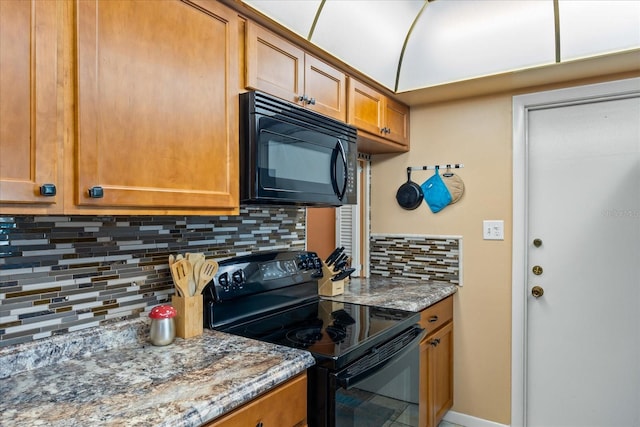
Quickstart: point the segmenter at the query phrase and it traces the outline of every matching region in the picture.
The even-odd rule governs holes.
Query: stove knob
[[[314,261],[314,266],[316,269],[320,269],[322,266],[321,262],[319,258],[315,258]]]
[[[299,267],[300,269],[305,270],[308,268],[308,263],[306,259],[304,259],[300,262]]]
[[[232,280],[234,285],[239,285],[245,282],[245,275],[243,270],[241,268],[240,270],[236,270],[232,275]]]
[[[218,281],[219,285],[225,288],[229,285],[229,282],[228,273],[225,272],[219,276]]]

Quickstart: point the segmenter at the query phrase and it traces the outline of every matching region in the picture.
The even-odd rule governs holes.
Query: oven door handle
[[[331,176],[332,184],[334,191],[338,197],[339,200],[342,200],[346,191],[347,186],[348,174],[346,155],[344,149],[340,140],[338,140],[334,149],[332,153],[331,166]],[[342,190],[338,189],[337,174],[337,166],[340,159],[344,169],[344,180]]]
[[[389,363],[402,357],[408,353],[416,350],[420,342],[426,333],[424,329],[416,325],[412,328],[410,333],[414,335],[411,341],[406,345],[402,346],[399,350],[380,359],[378,362],[364,370],[359,371],[353,374],[349,372],[351,367],[357,362],[335,373],[330,374],[337,385],[345,389],[349,389],[355,386],[360,382],[370,377],[380,371]]]

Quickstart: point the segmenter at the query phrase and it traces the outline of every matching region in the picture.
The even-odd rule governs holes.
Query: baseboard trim
[[[509,427],[509,425],[502,424],[495,422],[452,411],[448,411],[445,415],[443,419],[446,421],[466,427]]]

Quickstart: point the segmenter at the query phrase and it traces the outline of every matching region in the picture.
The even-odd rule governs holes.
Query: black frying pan
[[[423,201],[424,195],[420,186],[411,180],[411,168],[407,168],[407,182],[401,185],[396,194],[396,199],[401,207],[407,210],[415,210],[421,203]]]

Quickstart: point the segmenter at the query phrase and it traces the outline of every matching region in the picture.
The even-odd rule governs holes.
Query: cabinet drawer
[[[306,425],[306,416],[307,406],[306,402],[307,390],[307,379],[306,374],[302,374],[226,415],[205,425],[204,427],[251,427],[255,426],[272,427],[290,427]]]
[[[426,331],[427,335],[431,334],[445,324],[453,319],[453,296],[450,296],[427,308],[421,312],[421,317],[420,324]]]

